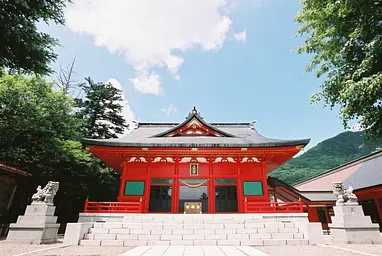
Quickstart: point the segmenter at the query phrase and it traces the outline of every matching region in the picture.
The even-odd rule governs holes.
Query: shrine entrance
[[[156,213],[184,213],[185,209],[184,210],[185,203],[202,203],[202,213],[232,213],[239,212],[239,196],[236,179],[225,179],[219,178],[215,179],[211,178],[188,178],[155,178],[150,180],[150,186],[148,208],[148,212]]]
[[[202,213],[206,213],[209,212],[208,209],[208,179],[180,179],[179,182],[179,212],[182,213],[184,212],[184,207],[185,203],[191,203],[198,202],[202,203]]]

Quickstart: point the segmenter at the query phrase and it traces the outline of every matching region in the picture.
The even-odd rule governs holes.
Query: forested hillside
[[[340,165],[365,155],[374,151],[382,145],[382,142],[376,143],[365,143],[363,137],[363,132],[349,132],[351,131],[341,133],[334,137],[323,141],[303,154],[297,157],[292,159],[270,174],[290,184],[294,184],[308,178],[321,173],[326,170]]]

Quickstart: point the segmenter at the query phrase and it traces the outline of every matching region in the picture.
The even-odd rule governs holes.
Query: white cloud
[[[155,94],[158,95],[162,93],[163,89],[161,86],[160,79],[159,75],[154,73],[149,74],[145,74],[141,73],[138,77],[130,79],[129,79],[133,84],[135,89],[143,93],[151,94]]]
[[[129,129],[125,130],[125,134],[129,133],[134,127],[136,125],[132,122],[135,120],[135,115],[132,109],[125,98],[121,84],[118,80],[114,78],[110,78],[107,82],[107,83],[111,83],[113,86],[114,87],[122,91],[122,101],[119,101],[119,104],[123,106],[122,113],[122,114],[126,121],[129,125]]]
[[[170,105],[166,108],[162,108],[161,111],[167,115],[170,116],[172,113],[177,111],[178,109],[171,104],[172,105]]]
[[[246,40],[246,30],[243,31],[238,33],[233,34],[235,35],[234,36],[237,41],[241,41],[245,42]]]
[[[159,76],[151,70],[156,67],[165,67],[175,79],[179,79],[178,71],[184,60],[181,54],[191,48],[200,48],[205,51],[218,50],[222,47],[227,37],[228,32],[232,33],[232,20],[227,16],[234,0],[163,0],[159,1],[141,0],[77,0],[66,9],[66,18],[68,27],[75,32],[88,34],[94,37],[95,45],[107,48],[110,52],[124,55],[128,63],[132,64],[136,71],[136,77],[130,80],[136,89],[143,93],[159,94],[163,91]]]

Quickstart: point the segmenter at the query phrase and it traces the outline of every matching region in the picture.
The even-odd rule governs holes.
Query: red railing
[[[134,202],[91,202],[87,200],[85,202],[84,208],[84,212],[89,213],[142,213],[143,209],[142,198],[139,199],[141,200]]]
[[[245,197],[244,204],[244,212],[247,213],[302,213],[303,211],[303,205],[301,200],[300,200],[296,202],[253,202],[249,201]]]

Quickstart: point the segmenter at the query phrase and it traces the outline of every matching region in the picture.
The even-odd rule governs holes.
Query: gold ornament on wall
[[[190,163],[190,176],[198,176],[198,163]]]

